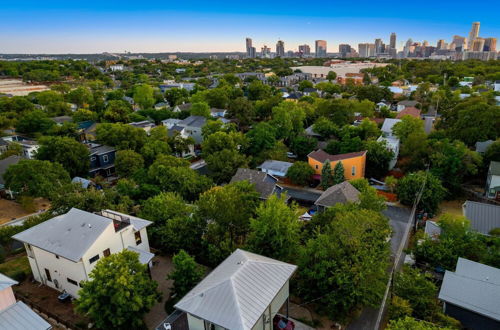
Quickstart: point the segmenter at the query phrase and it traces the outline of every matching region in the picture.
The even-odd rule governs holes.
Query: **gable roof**
[[[489,167],[489,173],[493,175],[496,175],[500,176],[500,162],[492,161],[491,160]]]
[[[386,118],[383,123],[381,130],[381,131],[389,134],[390,135],[394,134],[392,132],[393,126],[397,123],[401,121],[401,119],[390,118]]]
[[[185,127],[187,126],[192,127],[196,127],[200,128],[205,124],[207,120],[205,117],[199,116],[190,116],[186,118],[178,123],[179,126],[183,126]]]
[[[308,157],[316,160],[322,163],[323,163],[327,160],[332,161],[339,161],[352,158],[359,157],[365,155],[367,151],[366,150],[364,151],[348,153],[343,154],[331,155],[320,149],[317,150],[312,152],[308,154]]]
[[[244,330],[252,328],[277,294],[287,282],[296,270],[297,266],[286,263],[237,249],[175,305],[176,308],[225,328],[235,330]]]
[[[266,199],[275,192],[277,179],[270,175],[266,173],[254,170],[243,168],[238,168],[237,172],[231,179],[230,183],[242,181],[246,180],[255,185],[256,190],[260,195],[260,199]]]
[[[5,309],[0,311],[0,330],[26,329],[35,330],[45,330],[50,329],[53,327],[41,317],[28,307],[27,305],[20,301],[10,306]]]
[[[108,218],[74,208],[72,208],[69,212],[53,218],[39,224],[13,236],[14,239],[34,246],[54,254],[58,255],[75,262],[78,262],[109,225],[112,225],[112,220]]]
[[[16,164],[21,160],[23,159],[21,156],[13,155],[1,160],[0,161],[0,183],[1,185],[5,184],[5,182],[3,178],[3,176],[8,168],[10,166]]]
[[[425,227],[424,231],[426,235],[428,235],[431,239],[436,240],[441,234],[441,227],[439,226],[437,222],[428,220],[425,223]]]
[[[338,184],[330,187],[325,191],[322,194],[315,203],[315,205],[323,206],[328,207],[332,206],[338,203],[359,202],[359,196],[360,192],[353,186],[347,181]]]
[[[260,165],[256,168],[268,170],[284,173],[286,174],[288,170],[293,164],[293,163],[283,161],[273,160],[266,160]]]
[[[500,321],[500,269],[492,267],[465,259],[459,257],[455,272],[446,271],[438,298],[441,300],[495,320]]]
[[[476,142],[475,146],[476,152],[481,153],[485,153],[487,149],[490,145],[494,143],[494,141],[492,140],[488,140],[479,142],[481,141]]]
[[[488,235],[491,230],[496,228],[500,228],[500,206],[495,205],[491,204],[482,203],[471,201],[466,201],[463,206],[464,212],[465,217],[470,220],[471,225],[471,229],[472,229],[482,234]]]
[[[14,285],[17,285],[18,283],[18,282],[12,279],[1,273],[0,274],[0,291],[1,291]]]
[[[409,106],[397,114],[396,119],[400,119],[404,117],[402,116],[408,115],[412,117],[420,119],[421,111],[421,110],[411,106]]]

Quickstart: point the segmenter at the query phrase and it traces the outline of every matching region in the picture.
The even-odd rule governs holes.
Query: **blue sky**
[[[69,53],[124,52],[225,51],[244,51],[244,37],[251,37],[259,50],[264,43],[274,49],[278,37],[284,40],[286,50],[296,50],[298,45],[306,43],[313,47],[315,39],[327,39],[329,52],[338,51],[338,43],[349,43],[356,48],[359,42],[372,42],[376,38],[382,38],[387,44],[391,32],[398,33],[398,48],[410,37],[416,41],[428,40],[433,45],[439,39],[450,40],[454,34],[467,36],[473,21],[481,21],[480,35],[484,37],[500,37],[500,21],[498,17],[500,2],[491,0],[466,1],[433,0],[385,2],[359,0],[355,2],[343,1],[270,1],[256,0],[243,2],[214,0],[210,1],[177,0],[151,1],[100,1],[88,0],[83,3],[75,1],[38,1],[26,0],[21,2],[0,0],[0,53]]]

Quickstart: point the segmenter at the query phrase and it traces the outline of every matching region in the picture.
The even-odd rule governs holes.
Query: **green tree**
[[[337,76],[336,72],[332,71],[329,71],[326,77],[326,79],[330,82],[336,80]]]
[[[294,138],[291,142],[291,146],[290,147],[293,152],[297,155],[299,159],[305,159],[309,153],[315,150],[317,146],[318,142],[315,138],[299,135]]]
[[[271,93],[271,89],[269,86],[265,85],[260,81],[259,80],[255,80],[248,85],[247,89],[248,95],[248,99],[253,101],[258,100],[263,100],[269,97]]]
[[[189,92],[185,89],[181,88],[170,88],[172,89],[168,89],[165,93],[165,97],[169,104],[173,107],[177,105],[181,104],[187,100],[189,96]]]
[[[129,121],[129,117],[132,112],[130,105],[126,102],[122,100],[110,100],[107,105],[103,115],[104,119],[111,122],[122,122],[126,123]]]
[[[255,110],[253,103],[244,97],[239,97],[229,101],[228,114],[231,118],[236,118],[240,126],[247,126],[251,124],[254,119],[256,115]]]
[[[304,91],[304,89],[308,88],[312,88],[314,86],[312,82],[308,80],[303,80],[299,82],[299,84],[298,88],[300,91]]]
[[[298,161],[293,163],[288,170],[286,176],[294,183],[300,185],[306,185],[310,182],[312,175],[313,177],[314,172],[313,168],[306,162]]]
[[[228,182],[231,178],[236,172],[238,168],[244,168],[248,166],[248,160],[246,156],[240,153],[236,150],[226,149],[222,150],[209,155],[205,158],[208,168],[211,172],[215,182],[219,183]]]
[[[249,142],[248,145],[248,152],[252,155],[256,155],[263,151],[271,149],[275,145],[276,141],[276,131],[274,127],[270,124],[266,122],[261,122],[254,126],[251,130],[247,132],[246,136]]]
[[[117,173],[122,177],[129,177],[138,171],[144,168],[144,160],[142,156],[132,150],[119,150],[116,154],[115,165]]]
[[[12,142],[14,143],[10,143],[7,147],[7,150],[3,152],[0,156],[0,160],[7,158],[14,155],[19,156],[21,156],[23,153],[23,147],[18,143]]]
[[[402,117],[400,122],[396,123],[393,127],[392,132],[402,141],[400,142],[404,144],[409,135],[416,132],[423,132],[424,128],[424,124],[422,120],[408,115]]]
[[[179,299],[185,295],[203,278],[204,272],[202,268],[197,264],[193,257],[191,257],[185,250],[181,250],[176,254],[175,254],[172,260],[174,268],[173,272],[168,275],[167,278],[169,280],[173,280],[173,284],[172,293]]]
[[[193,103],[190,110],[190,114],[194,116],[202,116],[206,118],[210,118],[211,116],[210,108],[208,104],[205,102],[200,102],[196,103]]]
[[[302,132],[304,128],[303,123],[306,117],[304,109],[296,104],[292,102],[283,102],[277,106],[272,109],[272,118],[271,124],[275,126],[277,131],[277,138],[282,139],[288,140],[292,138]]]
[[[118,123],[115,124],[105,123],[97,125],[96,134],[97,140],[107,145],[115,147],[119,149],[130,149],[139,152],[147,140],[147,134],[143,129],[129,125]]]
[[[160,294],[157,290],[157,283],[151,279],[147,273],[147,266],[140,264],[138,253],[127,250],[114,254],[100,260],[90,274],[90,280],[84,282],[82,288],[79,292],[80,297],[76,302],[76,310],[92,319],[96,327],[102,329],[136,329],[144,327],[143,317],[160,298]]]
[[[146,200],[140,212],[140,217],[153,221],[161,223],[164,223],[173,218],[187,216],[192,212],[192,207],[184,201],[182,197],[177,192],[163,192]]]
[[[452,328],[439,326],[425,321],[420,321],[408,316],[395,320],[391,320],[388,325],[386,329],[389,330],[450,330],[454,328]]]
[[[422,193],[418,207],[432,213],[436,212],[440,203],[444,198],[446,194],[446,190],[442,185],[439,179],[435,177],[432,173],[428,173],[423,171],[408,173],[407,175],[399,180],[397,191],[398,197],[402,204],[410,206],[416,201],[417,196],[425,183],[425,188]]]
[[[36,133],[44,133],[48,131],[56,123],[49,119],[48,117],[43,111],[39,110],[35,110],[26,113],[20,117],[17,123],[16,127],[16,131],[23,133],[31,134]]]
[[[45,137],[39,140],[40,146],[36,154],[36,158],[40,160],[47,160],[61,164],[72,177],[80,175],[83,176],[87,174],[90,165],[89,156],[89,149],[83,144],[69,137]]]
[[[298,219],[297,208],[295,204],[290,207],[286,204],[286,196],[277,197],[276,195],[272,195],[269,199],[259,205],[256,210],[256,217],[250,220],[250,230],[247,241],[247,246],[250,251],[272,258],[284,261],[292,261],[299,248],[300,236],[300,225]]]
[[[77,106],[81,108],[85,107],[92,102],[92,92],[87,88],[83,86],[81,86],[71,91],[67,94],[67,98],[69,102],[76,104]]]
[[[389,168],[389,162],[393,159],[394,155],[393,151],[389,150],[385,142],[383,141],[379,142],[374,140],[370,140],[364,143],[364,147],[367,151],[366,168],[366,176],[370,178],[372,177],[380,179],[386,174]]]
[[[334,135],[336,135],[338,131],[338,127],[331,121],[325,117],[321,117],[314,123],[313,127],[313,131],[320,135],[324,138],[329,138]]]
[[[329,160],[325,160],[325,161],[322,168],[321,177],[321,187],[322,187],[324,191],[334,184],[334,177],[332,171],[331,164]]]
[[[154,93],[154,89],[150,86],[146,84],[139,84],[134,87],[134,91],[133,98],[135,103],[139,105],[142,109],[147,109],[152,107],[155,103]]]
[[[341,183],[345,181],[344,169],[343,165],[341,161],[339,161],[335,166],[333,170],[333,185]]]
[[[164,154],[168,155],[172,153],[171,147],[169,145],[166,141],[158,140],[152,140],[150,137],[147,142],[142,147],[140,152],[144,159],[145,164],[149,165],[153,163],[159,155]]]
[[[491,161],[495,161],[500,162],[500,140],[496,140],[498,141],[493,142],[486,150],[484,154],[484,163],[485,167],[488,167]]]
[[[307,301],[315,298],[319,310],[336,319],[343,318],[354,309],[363,306],[377,306],[383,296],[387,280],[387,267],[389,263],[390,250],[387,240],[391,230],[387,219],[375,211],[350,209],[344,205],[342,212],[334,209],[323,212],[323,216],[330,217],[328,223],[334,223],[314,232],[312,237],[307,240],[304,248],[300,254],[297,284],[299,294]]]
[[[29,196],[36,197],[44,197],[49,198],[62,186],[70,182],[70,176],[59,163],[53,163],[49,161],[33,160],[21,160],[16,164],[9,166],[4,174],[5,186],[9,189],[16,192],[20,192]]]

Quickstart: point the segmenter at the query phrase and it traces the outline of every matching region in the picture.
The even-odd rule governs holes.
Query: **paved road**
[[[388,205],[387,209],[383,213],[389,218],[393,233],[391,240],[391,254],[394,256],[403,238],[404,231],[407,224],[410,219],[410,212],[409,208],[392,206]],[[363,309],[363,310],[359,317],[349,324],[347,328],[349,330],[373,330],[377,320],[378,312],[379,308],[370,308],[368,307]]]

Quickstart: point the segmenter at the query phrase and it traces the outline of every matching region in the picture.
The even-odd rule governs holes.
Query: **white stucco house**
[[[398,158],[400,146],[400,139],[394,136],[387,136],[381,135],[377,140],[378,142],[385,141],[387,149],[393,152],[393,157],[389,164],[389,170],[392,170],[396,164]]]
[[[156,329],[179,328],[194,330],[212,329],[217,330],[229,329],[234,330],[269,330],[273,329],[273,320],[282,306],[288,307],[289,289],[289,280],[296,270],[297,266],[286,263],[239,249],[237,249],[204,279],[180,300],[175,306],[177,311],[159,325]],[[180,314],[187,316],[187,324],[180,327],[174,322],[183,319]]]
[[[33,275],[35,280],[59,291],[64,291],[77,298],[82,281],[89,280],[89,275],[99,259],[104,258],[114,253],[118,253],[125,249],[129,249],[138,253],[141,263],[150,265],[153,255],[150,251],[146,228],[153,222],[132,216],[109,210],[105,210],[95,214],[73,208],[68,213],[50,219],[13,236],[17,240],[24,243]]]

